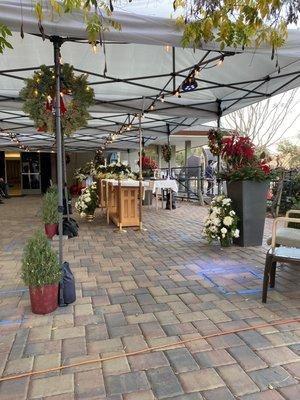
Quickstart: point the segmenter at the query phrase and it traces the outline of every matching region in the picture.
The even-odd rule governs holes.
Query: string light
[[[150,109],[152,112],[154,109],[154,104],[151,104]]]
[[[170,52],[172,48],[172,46],[168,44],[166,44],[165,46],[164,44],[164,49],[166,52]]]
[[[97,54],[98,52],[98,48],[97,44],[93,43],[95,44],[92,44],[92,50],[94,54]]]
[[[163,102],[165,101],[165,98],[163,94],[160,96],[160,101]]]
[[[10,141],[16,143],[16,144],[18,147],[18,148],[27,152],[28,152],[32,150],[27,145],[23,145],[18,138],[18,134],[17,133],[13,133],[5,130],[1,128],[0,127],[0,132],[2,132],[6,134],[10,137]]]
[[[218,66],[222,66],[222,65],[224,61],[224,56],[223,54],[217,64]]]

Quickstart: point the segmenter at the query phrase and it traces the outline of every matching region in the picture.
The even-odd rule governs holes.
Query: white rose
[[[226,216],[223,220],[224,225],[229,226],[231,226],[233,221],[233,218],[229,216]]]
[[[237,238],[239,237],[239,233],[240,233],[239,229],[236,229],[233,234],[234,237]]]
[[[212,226],[209,228],[211,232],[216,232],[217,230],[216,226]]]
[[[218,218],[214,218],[212,222],[213,222],[214,225],[219,226],[221,224],[221,220]]]
[[[227,232],[227,230],[224,226],[222,229],[221,227],[221,232],[222,234],[226,234]]]
[[[222,203],[224,206],[230,204],[231,203],[231,199],[230,198],[226,198],[222,200]]]
[[[231,210],[229,213],[230,216],[235,216],[236,215],[235,211]]]

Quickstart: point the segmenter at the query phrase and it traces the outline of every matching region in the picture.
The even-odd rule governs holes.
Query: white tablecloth
[[[176,180],[171,179],[168,179],[164,180],[156,180],[152,181],[153,185],[153,193],[162,189],[170,189],[176,193],[178,193],[178,186]]]
[[[122,187],[139,187],[139,181],[131,180],[121,180],[120,182]],[[117,186],[119,185],[119,181],[117,180],[109,179],[105,180],[110,183],[112,183],[113,186]],[[145,181],[142,181],[142,186],[145,187],[149,186],[149,182]]]

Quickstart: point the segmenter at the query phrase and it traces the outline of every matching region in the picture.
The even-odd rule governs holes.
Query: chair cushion
[[[300,248],[300,229],[290,228],[281,228],[277,230],[276,235],[276,244],[279,245],[289,247],[295,247]],[[271,245],[272,237],[268,238],[267,243],[269,245]]]

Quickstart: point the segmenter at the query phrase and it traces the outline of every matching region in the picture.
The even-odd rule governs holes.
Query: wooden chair
[[[299,218],[289,218],[290,213],[296,214],[300,214],[300,210],[290,210],[285,217],[280,217],[275,219],[273,225],[271,243],[271,247],[267,253],[266,257],[264,275],[263,281],[262,302],[266,304],[267,296],[268,286],[273,287],[275,286],[275,279],[277,262],[286,262],[300,266],[300,236],[295,237],[295,231],[299,235],[300,229],[289,228],[287,224],[291,222],[296,223],[300,223]],[[279,222],[284,222],[287,226],[278,230],[277,229]]]

